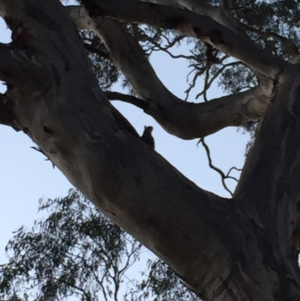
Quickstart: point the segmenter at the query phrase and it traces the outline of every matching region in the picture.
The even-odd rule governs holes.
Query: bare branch
[[[231,63],[225,64],[213,75],[211,79],[206,79],[204,88],[201,92],[196,95],[196,99],[198,99],[201,95],[205,94],[205,92],[209,89],[212,84],[225,69],[232,66],[242,64],[239,62],[233,62]]]
[[[168,54],[171,58],[176,59],[182,58],[184,59],[188,59],[192,60],[191,59],[195,60],[196,59],[195,56],[189,56],[181,54],[177,55],[172,54],[168,49],[172,46],[168,45],[164,47],[161,46],[160,43],[156,43],[155,41],[151,41],[152,44],[159,50],[163,51]]]
[[[168,44],[167,46],[163,47],[163,49],[167,49],[172,47],[187,37],[183,35],[176,36],[172,39],[174,40],[169,40],[169,39],[166,35],[162,33],[161,36],[165,38],[167,40]]]
[[[194,72],[195,68],[197,71],[195,73],[191,82],[189,85],[189,88],[185,90],[186,98],[185,96],[185,101],[187,101],[189,97],[189,95],[191,91],[196,85],[197,80],[205,71],[206,70],[205,67],[201,68],[198,68],[197,66],[187,75],[187,79],[189,77],[192,72]]]
[[[198,143],[201,142],[206,152],[207,157],[208,159],[209,167],[214,170],[219,174],[221,178],[222,184],[225,190],[232,196],[233,194],[229,188],[228,187],[225,180],[228,179],[232,179],[237,180],[229,175],[228,177],[229,171],[226,176],[225,174],[221,169],[217,167],[213,164],[210,152],[210,150],[207,144],[205,143],[204,138],[201,138]]]
[[[239,168],[233,166],[233,167],[230,168],[226,175],[226,177],[234,180],[237,182],[238,182],[238,179],[232,176],[230,176],[231,172],[234,170],[238,172],[241,172],[242,170],[243,169]]]

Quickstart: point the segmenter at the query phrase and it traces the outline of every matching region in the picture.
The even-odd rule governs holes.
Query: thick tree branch
[[[133,96],[117,92],[112,92],[108,91],[104,93],[109,100],[118,100],[132,104],[144,110],[145,111],[147,111],[148,103],[143,100]]]
[[[270,246],[267,237],[279,237],[278,247],[273,246],[277,249],[278,259],[271,254],[270,258],[264,260],[264,265],[272,265],[275,261],[282,265],[283,261],[287,272],[285,273],[289,273],[289,267],[294,267],[290,270],[294,275],[288,279],[281,278],[280,284],[290,288],[290,294],[296,296],[299,287],[293,285],[299,281],[299,275],[297,263],[297,258],[295,250],[295,237],[299,237],[294,234],[299,232],[299,220],[298,211],[299,213],[298,198],[296,194],[291,203],[288,199],[282,204],[274,203],[270,208],[269,200],[272,195],[278,200],[282,200],[282,196],[278,195],[283,192],[279,177],[273,181],[269,180],[272,178],[271,171],[276,168],[278,160],[274,159],[280,157],[280,152],[285,146],[285,139],[281,144],[270,147],[269,138],[276,133],[276,128],[269,129],[268,133],[263,136],[264,144],[258,143],[256,148],[257,152],[248,161],[247,167],[234,199],[238,199],[243,207],[242,212],[246,212],[250,222],[255,229],[259,229],[259,231],[265,239],[261,240],[261,250],[269,250]],[[290,209],[287,216],[277,221],[277,232],[272,229],[274,221],[271,217],[270,225],[262,223],[266,216],[270,214],[274,217],[274,212],[284,211],[288,206]],[[268,78],[262,79],[261,85],[262,89],[258,91],[263,94],[266,93],[270,98],[274,93],[274,83],[270,84]],[[262,184],[267,187],[266,192],[259,194]],[[267,155],[271,148],[276,150],[269,159]],[[252,262],[249,252],[244,259],[247,262]],[[248,266],[247,269],[253,270],[257,270],[258,267],[254,265],[253,267]],[[267,298],[260,293],[257,298],[263,300]],[[238,299],[249,300],[248,295]],[[279,128],[284,130],[284,125],[280,123]],[[274,114],[270,119],[270,115],[268,120],[272,120],[276,118]],[[254,291],[249,292],[249,296],[255,295]],[[237,269],[241,270],[243,269],[239,263]],[[287,221],[289,223],[287,231],[285,225]],[[112,50],[113,42],[108,44]],[[299,132],[298,128],[290,132]],[[103,30],[101,35],[105,36],[105,30]],[[253,162],[259,162],[259,164],[252,165]],[[298,280],[292,282],[289,279],[296,279]],[[284,95],[281,95],[280,99],[284,99]],[[244,246],[248,246],[248,239]],[[295,174],[299,174],[297,172],[294,166]],[[271,73],[261,72],[266,75]],[[291,139],[291,145],[295,143]],[[285,186],[289,187],[288,181]],[[296,186],[293,188],[296,193]],[[269,53],[264,55],[269,57]],[[241,237],[241,242],[245,239]],[[251,279],[247,277],[247,282]],[[256,285],[252,284],[252,289]],[[146,92],[149,93],[150,87]],[[281,103],[278,99],[277,104]],[[262,176],[257,177],[258,173]],[[106,41],[110,41],[107,37]],[[128,41],[124,45],[128,45]],[[298,185],[297,181],[294,185]],[[296,126],[298,122],[293,125]],[[152,87],[156,87],[154,84]],[[298,160],[296,155],[296,161]],[[289,162],[295,162],[292,160]],[[268,277],[266,274],[264,277]]]
[[[230,7],[230,3],[227,1],[220,1],[219,7],[215,7],[209,4],[205,1],[189,0],[176,0],[180,5],[185,8],[200,15],[204,15],[209,17],[213,19],[213,20],[235,32],[235,33],[244,34],[240,27],[237,26],[237,22],[233,17],[231,13]]]
[[[261,230],[271,236],[276,238],[278,242],[279,254],[277,257],[278,262],[284,262],[288,257],[294,274],[290,279],[297,279],[293,285],[299,289],[299,285],[298,248],[300,228],[300,197],[298,192],[299,184],[299,179],[298,175],[300,171],[300,157],[299,142],[300,121],[299,114],[300,110],[299,95],[300,90],[299,85],[300,80],[299,75],[299,65],[293,71],[286,74],[284,83],[278,86],[272,103],[265,116],[256,136],[255,144],[250,151],[237,188],[235,194],[235,198],[242,200],[246,198],[250,202],[256,207],[256,222],[259,228],[260,221],[270,220],[272,222],[265,223]]]
[[[200,294],[207,291],[208,284],[217,281],[214,275],[218,271],[218,279],[227,279],[229,271],[233,270],[230,256],[221,256],[226,248],[235,248],[224,239],[225,232],[232,233],[237,231],[233,225],[224,226],[222,222],[223,217],[241,220],[230,208],[230,204],[226,200],[200,189],[184,177],[153,150],[143,142],[124,118],[114,109],[100,89],[93,74],[83,45],[74,26],[59,1],[15,0],[0,1],[0,8],[4,14],[20,20],[38,43],[36,50],[36,61],[43,67],[37,75],[42,75],[50,89],[36,96],[17,84],[11,92],[17,124],[36,142],[41,149],[68,178],[72,184],[81,190],[105,213],[163,259]],[[31,85],[36,80],[29,76],[23,80]],[[212,268],[209,275],[203,269],[203,265],[208,265]]]
[[[190,11],[199,14],[197,15],[207,16],[211,18],[222,25],[227,27],[236,32],[242,32],[235,24],[236,23],[234,19],[230,13],[230,3],[227,1],[220,1],[219,7],[212,6],[207,1],[187,0],[143,0],[142,2],[157,4],[174,7],[180,7],[185,8]]]
[[[87,21],[95,32],[103,41],[110,51],[110,55],[116,65],[125,75],[131,83],[139,97],[144,100],[148,104],[145,112],[154,118],[170,133],[184,139],[192,139],[206,136],[228,126],[240,125],[252,120],[260,118],[264,112],[270,100],[270,93],[266,97],[259,87],[239,94],[220,98],[206,103],[197,104],[184,102],[168,91],[158,78],[140,46],[136,40],[130,35],[124,26],[115,22],[108,20],[103,20],[100,27],[97,22]]]
[[[275,80],[287,65],[282,59],[274,57],[260,47],[254,44],[250,39],[245,36],[235,32],[215,21],[211,18],[207,16],[198,14],[179,8],[153,4],[146,3],[136,0],[126,0],[128,1],[118,0],[105,1],[97,0],[82,0],[82,4],[84,4],[92,17],[110,16],[116,19],[132,23],[139,23],[177,30],[183,34],[197,38],[212,45],[219,50],[243,62],[253,69],[271,79]]]
[[[217,8],[211,5],[205,1],[200,2],[196,0],[142,0],[142,2],[144,2],[162,5],[174,7],[184,7],[189,10],[197,13],[200,15],[204,15],[213,16],[216,12]]]
[[[300,277],[294,238],[299,226],[300,199],[299,191],[300,159],[299,140],[300,124],[299,65],[293,65],[282,74],[283,82],[277,85],[275,91],[266,87],[267,98],[276,95],[266,115],[252,152],[235,197],[230,201],[200,189],[182,175],[142,141],[130,124],[113,108],[99,87],[93,74],[83,45],[74,25],[58,0],[1,0],[0,9],[13,33],[13,39],[21,41],[35,56],[35,74],[25,68],[29,75],[20,82],[18,70],[11,70],[9,77],[15,86],[8,92],[13,105],[15,121],[38,145],[75,186],[84,192],[100,209],[164,260],[204,299],[217,301],[232,300],[284,300],[298,301],[300,297]],[[174,104],[174,97],[165,89],[147,63],[139,67],[150,73],[144,76],[155,85],[147,86],[143,78],[138,81],[136,65],[127,51],[122,53],[133,70],[132,79],[142,99],[147,101],[153,112],[159,112],[164,103]],[[120,45],[113,49],[114,37],[121,38],[123,33],[128,37],[122,26],[105,19],[99,29],[115,61]],[[253,61],[260,72],[266,75],[274,74],[266,67],[280,67],[273,58],[259,62],[264,57],[259,53]],[[234,104],[235,96],[249,113],[249,94],[263,95],[261,87],[229,97]],[[142,58],[137,47],[128,39],[124,46],[131,48],[139,63]],[[227,101],[223,99],[212,102],[209,108],[216,110]],[[148,101],[148,97],[160,96],[164,102]],[[107,29],[111,29],[111,37],[105,35]],[[190,114],[183,117],[181,121],[191,118]],[[97,1],[109,5],[111,1]],[[174,25],[174,18],[166,23]],[[184,23],[177,19],[180,28]],[[12,20],[18,20],[17,27]],[[126,5],[134,2],[127,0]],[[191,104],[197,110],[198,105]],[[237,104],[231,110],[239,108]],[[185,10],[181,9],[184,18]],[[153,94],[157,88],[159,93]]]

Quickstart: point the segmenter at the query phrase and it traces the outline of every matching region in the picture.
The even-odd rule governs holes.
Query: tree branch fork
[[[15,0],[2,0],[0,4],[0,10],[4,16],[12,17],[27,28],[18,34],[18,28],[12,28],[15,39],[21,42],[27,53],[14,49],[13,55],[7,45],[1,45],[0,78],[8,83],[8,90],[0,99],[0,123],[16,127],[28,135],[66,176],[70,182],[84,193],[107,215],[167,262],[199,295],[209,299],[225,300],[224,292],[242,300],[248,300],[251,295],[256,300],[272,300],[273,287],[287,286],[292,296],[300,297],[300,288],[294,283],[300,283],[295,248],[290,239],[296,232],[300,219],[296,183],[284,181],[294,194],[292,198],[286,197],[280,182],[285,175],[289,179],[300,174],[298,161],[300,154],[292,145],[296,138],[293,134],[300,124],[289,119],[298,120],[298,92],[296,82],[300,72],[297,65],[291,66],[274,76],[272,72],[267,74],[276,86],[259,86],[239,94],[220,98],[204,104],[183,103],[165,88],[141,53],[139,46],[126,34],[127,44],[115,41],[124,33],[124,27],[119,22],[103,19],[101,25],[90,18],[84,24],[92,27],[110,49],[112,58],[132,82],[140,98],[137,103],[148,103],[144,110],[155,118],[170,132],[186,139],[205,136],[228,125],[229,121],[234,125],[263,116],[268,109],[257,138],[261,143],[255,145],[249,157],[236,193],[231,200],[222,198],[201,189],[184,177],[158,154],[142,142],[130,124],[112,106],[103,92],[99,88],[75,28],[67,13],[57,1]],[[139,73],[134,65],[131,70],[122,67],[122,61],[117,61],[118,53],[130,44],[137,60],[145,60],[139,68],[147,71],[145,80],[137,81]],[[283,206],[290,206],[285,221],[278,221],[275,213]],[[293,281],[286,277],[274,277],[273,268],[288,270]],[[270,138],[276,127],[284,134],[272,139],[272,151],[270,155]],[[261,183],[253,178],[258,174],[265,185],[264,193],[258,194]],[[188,133],[189,117],[195,124],[197,131]],[[263,258],[271,246],[274,251],[274,257]],[[278,236],[278,244],[271,245],[270,235]],[[282,231],[270,229],[272,222],[282,227]],[[272,281],[272,289],[263,287],[267,279]],[[272,195],[273,204],[267,204],[267,193]],[[174,116],[170,116],[172,104],[181,109],[174,109]],[[208,124],[205,129],[196,126],[202,122]],[[117,34],[107,36],[108,29]],[[282,166],[287,160],[290,170]],[[290,91],[285,102],[285,91]],[[130,103],[138,100],[130,97]],[[292,153],[295,160],[289,159]]]

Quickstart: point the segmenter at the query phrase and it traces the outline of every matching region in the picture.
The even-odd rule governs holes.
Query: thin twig
[[[226,175],[221,169],[217,167],[213,164],[210,152],[210,150],[207,144],[205,143],[204,138],[201,138],[198,143],[202,142],[201,143],[205,149],[208,160],[209,167],[215,171],[219,174],[221,178],[222,184],[225,190],[232,196],[233,196],[233,194],[231,190],[227,186],[225,181],[228,179],[230,179],[234,180],[238,182],[238,181],[235,177],[231,176],[230,175],[231,171],[234,170],[240,171],[242,170],[235,167],[231,167],[227,173]]]

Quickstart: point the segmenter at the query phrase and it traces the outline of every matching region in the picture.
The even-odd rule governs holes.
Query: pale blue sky
[[[45,160],[44,156],[29,147],[35,144],[21,132],[17,132],[5,126],[0,126],[1,149],[0,154],[0,191],[1,195],[0,224],[0,263],[6,262],[4,247],[12,236],[12,232],[22,225],[31,227],[34,220],[38,218],[37,211],[38,199],[42,197],[52,198],[65,196],[71,185],[60,172],[57,168],[53,169],[51,163]],[[189,141],[184,141],[165,133],[154,120],[132,105],[116,102],[116,106],[130,121],[139,133],[143,132],[144,125],[151,125],[155,128],[153,133],[156,143],[156,150],[191,180],[204,189],[209,190],[221,195],[228,196],[222,187],[219,175],[209,169],[204,150],[201,145],[197,146],[197,140]],[[205,139],[209,145],[214,163],[226,172],[233,165],[241,168],[244,161],[245,145],[249,137],[237,132],[236,128],[227,128]],[[186,81],[187,67],[187,61],[172,61],[165,55],[156,55],[151,60],[158,75],[170,90],[178,96],[184,98],[184,91],[187,87]],[[0,28],[0,42],[8,42],[10,34],[1,19]],[[216,97],[222,93],[216,89],[209,97]],[[1,91],[4,92],[4,87],[0,86]]]

